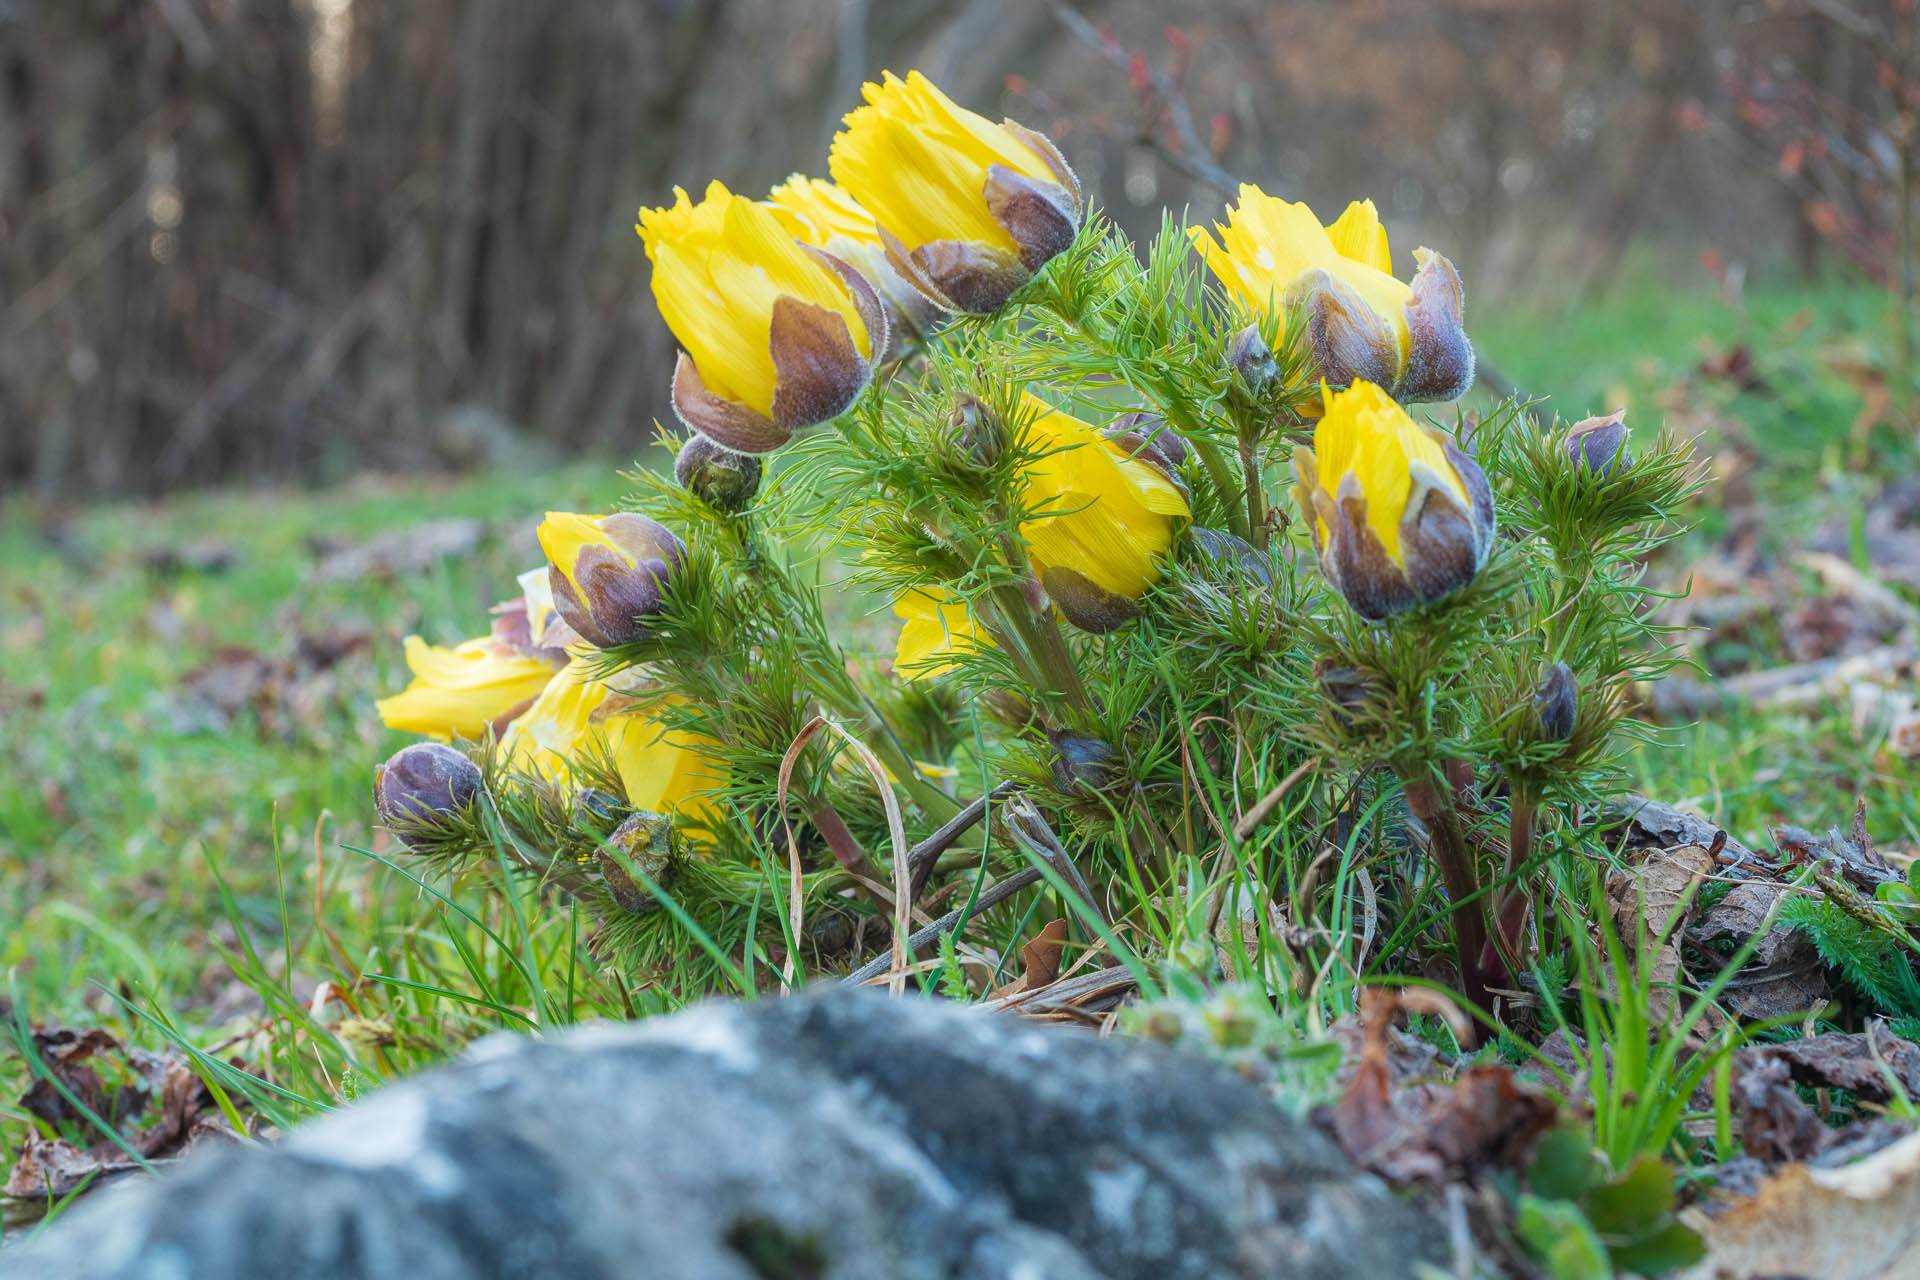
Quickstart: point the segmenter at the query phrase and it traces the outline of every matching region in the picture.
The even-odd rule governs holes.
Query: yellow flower
[[[579,655],[558,673],[530,709],[510,725],[501,741],[501,758],[506,767],[573,787],[575,769],[591,758],[610,758],[615,765],[629,806],[658,813],[682,812],[698,821],[709,821],[714,813],[710,801],[698,793],[713,789],[719,782],[707,758],[694,748],[703,745],[700,739],[663,728],[653,712],[681,701],[667,694],[641,699],[618,693],[592,675],[593,659]]]
[[[879,248],[881,241],[873,216],[857,201],[834,183],[796,173],[770,191],[769,203],[777,217],[795,239],[831,251],[835,242],[847,242]]]
[[[1161,573],[1161,559],[1171,546],[1179,521],[1191,515],[1187,498],[1157,448],[1143,448],[1123,428],[1118,439],[1109,439],[1090,424],[1058,410],[1029,394],[1025,404],[1037,415],[1024,431],[1030,447],[1046,451],[1023,470],[1027,502],[1043,513],[1022,523],[1020,530],[1043,586],[1068,620],[1088,631],[1109,631],[1138,615],[1136,601]]]
[[[1038,513],[1019,526],[1036,577],[1059,612],[1074,625],[1097,634],[1112,630],[1139,616],[1138,599],[1159,576],[1180,521],[1191,515],[1186,492],[1175,471],[1185,447],[1157,418],[1127,413],[1104,432],[1027,394],[1024,405],[1035,417],[1022,428],[1022,442],[1036,456],[1022,468],[1021,482],[1027,503]],[[952,655],[994,642],[960,600],[917,589],[902,596],[892,608],[904,620],[894,664],[909,679],[931,678],[953,669]]]
[[[1495,518],[1490,489],[1482,469],[1445,434],[1419,425],[1381,387],[1361,381],[1343,392],[1323,392],[1325,408],[1315,430],[1314,449],[1295,448],[1293,497],[1309,523],[1322,570],[1355,610],[1368,619],[1383,619],[1466,586],[1481,569],[1492,546]]]
[[[685,818],[710,827],[720,819],[719,808],[708,794],[722,786],[725,779],[702,749],[716,745],[709,739],[665,728],[657,717],[658,710],[684,704],[685,699],[668,695],[644,704],[644,708],[611,715],[605,727],[614,746],[614,759],[629,806],[645,811]]]
[[[817,247],[855,266],[874,287],[886,311],[891,331],[915,342],[924,339],[939,322],[944,308],[923,294],[891,264],[873,215],[836,184],[796,173],[771,191],[769,203],[775,214],[797,241]]]
[[[550,565],[548,583],[555,611],[587,643],[603,649],[634,642],[647,635],[649,622],[664,609],[664,587],[671,569],[681,563],[685,552],[678,538],[661,524],[636,513],[591,516],[549,511],[536,532]]]
[[[431,646],[416,635],[405,639],[405,659],[415,678],[402,693],[377,701],[377,711],[388,727],[445,740],[454,736],[477,740],[538,698],[555,672],[549,662],[519,654],[490,636],[471,639],[451,648]]]
[[[894,666],[909,679],[929,679],[952,671],[954,655],[993,644],[991,636],[977,624],[963,602],[952,598],[942,599],[925,590],[913,590],[894,602],[893,612],[905,621],[897,643]]]
[[[884,353],[887,335],[884,315],[869,283],[851,266],[823,250],[797,242],[771,208],[732,193],[715,181],[697,206],[677,187],[674,206],[640,211],[638,229],[653,267],[652,288],[662,314],[682,348],[672,391],[675,409],[687,425],[740,452],[763,453],[778,447],[797,429],[835,417],[849,406],[867,382],[870,364]]]
[[[1463,395],[1473,381],[1474,356],[1463,327],[1463,296],[1458,276],[1448,259],[1423,247],[1414,251],[1418,269],[1410,284],[1394,277],[1387,235],[1371,200],[1352,202],[1334,223],[1323,227],[1307,205],[1270,197],[1253,185],[1241,186],[1238,205],[1212,232],[1198,226],[1188,232],[1195,246],[1230,294],[1256,315],[1284,307],[1305,306],[1307,318],[1305,339],[1320,379],[1338,383],[1375,382],[1403,401],[1451,400]]]
[[[1082,199],[1078,183],[1057,149],[1045,136],[1008,120],[999,125],[958,106],[916,70],[902,80],[888,72],[881,83],[862,86],[866,104],[847,115],[844,129],[832,142],[829,165],[834,180],[875,218],[896,270],[946,309],[983,313],[995,311],[1047,261],[1072,243],[1081,221]]]

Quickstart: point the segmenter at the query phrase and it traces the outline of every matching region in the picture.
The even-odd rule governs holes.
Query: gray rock
[[[1230,1073],[1147,1043],[1110,1040],[939,1003],[841,990],[748,1005],[718,1003],[640,1025],[588,1027],[536,1041],[494,1036],[459,1060],[301,1128],[275,1147],[211,1153],[162,1178],[108,1188],[28,1244],[0,1250],[4,1280],[70,1277],[325,1277],[724,1277],[738,1280],[1278,1276],[1399,1276],[1444,1252],[1438,1223],[1350,1166],[1322,1134],[1284,1114]]]

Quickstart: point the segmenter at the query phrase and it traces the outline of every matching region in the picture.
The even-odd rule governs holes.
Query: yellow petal
[[[496,719],[541,694],[554,674],[549,664],[502,649],[487,637],[472,639],[450,649],[428,645],[417,635],[405,639],[405,658],[415,677],[404,692],[378,701],[375,706],[385,724],[395,729],[445,739],[455,736],[479,739]]]
[[[570,786],[574,761],[590,743],[593,735],[592,716],[610,693],[605,684],[591,677],[592,659],[578,655],[555,676],[532,706],[509,726],[501,741],[501,759],[510,768]]]
[[[720,809],[706,793],[719,789],[726,781],[702,749],[716,745],[711,740],[663,727],[655,713],[663,707],[684,705],[684,700],[670,694],[644,708],[608,717],[603,725],[629,806],[651,812],[688,817],[704,825],[713,825],[720,817]]]
[[[1288,284],[1309,269],[1322,268],[1347,284],[1390,325],[1399,340],[1403,364],[1411,341],[1404,307],[1411,296],[1411,287],[1390,275],[1386,236],[1370,201],[1352,204],[1334,225],[1342,240],[1340,246],[1305,204],[1276,199],[1250,184],[1241,186],[1237,206],[1211,231],[1195,227],[1188,231],[1194,245],[1220,282],[1249,309],[1264,314],[1279,306]]]
[[[988,167],[996,163],[1037,180],[1056,181],[1044,160],[1003,127],[957,105],[916,70],[902,80],[888,72],[880,84],[867,83],[862,90],[866,104],[845,116],[844,129],[832,142],[829,165],[834,180],[911,251],[935,240],[980,241],[1013,253],[1018,245],[987,209],[984,191]]]
[[[1049,452],[1029,465],[1023,473],[1028,503],[1050,513],[1022,523],[1021,534],[1039,563],[1077,571],[1103,590],[1136,599],[1160,575],[1160,558],[1171,546],[1176,520],[1191,514],[1180,490],[1150,464],[1129,456],[1125,447],[1106,439],[1090,424],[1055,409],[1029,394],[1025,404],[1038,415],[1027,429],[1030,439]]]
[[[712,182],[698,205],[677,187],[673,206],[641,210],[638,229],[653,267],[652,290],[663,317],[711,392],[770,414],[776,376],[769,344],[774,302],[783,295],[840,314],[861,356],[871,356],[872,344],[846,281],[801,249],[774,209],[730,192],[722,183]]]
[[[1327,228],[1329,237],[1337,251],[1344,256],[1388,275],[1392,274],[1391,254],[1387,234],[1372,199],[1352,202],[1336,221]]]
[[[797,240],[830,250],[836,240],[847,240],[873,247],[881,244],[873,216],[841,188],[834,183],[795,173],[770,192],[769,205],[786,230]]]
[[[925,591],[910,591],[894,603],[893,612],[905,621],[896,648],[894,666],[909,680],[934,678],[954,669],[952,657],[960,653],[993,644],[991,636],[979,626],[962,602],[951,598],[943,600]]]
[[[1324,411],[1315,429],[1313,453],[1319,488],[1331,496],[1337,494],[1345,477],[1353,475],[1367,501],[1367,522],[1395,564],[1402,564],[1400,524],[1414,490],[1416,469],[1424,481],[1446,489],[1466,510],[1470,504],[1466,490],[1438,442],[1380,387],[1359,381],[1343,392],[1324,392]],[[1322,540],[1328,535],[1324,520],[1318,524]]]

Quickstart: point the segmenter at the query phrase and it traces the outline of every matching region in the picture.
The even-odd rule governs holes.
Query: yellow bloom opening
[[[887,71],[881,84],[866,83],[861,90],[867,104],[848,114],[831,147],[829,166],[833,179],[910,251],[939,240],[980,241],[1011,253],[1019,248],[1014,238],[989,212],[984,193],[988,167],[997,163],[1026,177],[1051,183],[1057,180],[1041,156],[1000,125],[957,105],[917,70],[903,80]]]
[[[1385,552],[1396,564],[1405,565],[1401,545],[1401,524],[1417,477],[1428,486],[1446,490],[1465,511],[1471,505],[1465,485],[1446,456],[1440,443],[1380,387],[1362,381],[1341,392],[1323,391],[1324,411],[1315,429],[1313,449],[1319,488],[1336,495],[1345,476],[1352,474],[1366,500],[1366,524],[1378,535]],[[1330,536],[1325,521],[1315,516],[1322,541]]]
[[[1050,513],[1022,523],[1020,531],[1039,569],[1050,566],[1074,570],[1102,590],[1131,599],[1138,598],[1160,574],[1160,559],[1171,546],[1177,520],[1190,516],[1189,502],[1169,478],[1116,442],[1105,439],[1094,426],[1027,394],[1025,403],[1036,415],[1026,432],[1047,453],[1026,467],[1024,477],[1029,500]]]
[[[589,546],[599,546],[612,553],[631,569],[636,563],[635,557],[615,541],[601,523],[607,517],[548,511],[536,531],[541,548],[551,564],[558,569],[578,593],[586,594],[576,576],[576,568],[581,551]]]
[[[653,267],[652,289],[664,319],[691,359],[704,385],[716,395],[745,404],[764,418],[772,413],[776,374],[770,345],[773,306],[782,295],[841,315],[862,359],[872,356],[872,341],[845,280],[805,252],[772,208],[732,193],[716,180],[697,205],[677,186],[673,206],[640,211],[638,229]]]
[[[530,709],[511,724],[501,742],[502,761],[510,768],[572,787],[574,767],[591,753],[605,753],[615,764],[630,806],[666,815],[680,811],[702,822],[715,816],[710,801],[697,794],[720,785],[706,757],[693,749],[702,744],[698,738],[665,729],[651,712],[655,708],[676,704],[678,700],[665,694],[651,702],[636,702],[592,677],[593,659],[581,655],[558,673]]]
[[[487,637],[474,638],[451,648],[431,646],[415,634],[405,639],[405,658],[414,678],[404,691],[375,703],[379,716],[391,728],[445,740],[455,736],[479,740],[496,720],[540,696],[555,673],[549,663],[512,652]]]
[[[1399,342],[1400,362],[1405,363],[1411,340],[1405,310],[1412,288],[1394,277],[1387,235],[1372,200],[1352,202],[1335,222],[1324,227],[1305,203],[1286,202],[1248,183],[1240,188],[1238,203],[1214,229],[1190,228],[1189,237],[1215,275],[1241,303],[1258,315],[1281,306],[1288,286],[1305,271],[1320,268],[1349,286],[1390,325]]]

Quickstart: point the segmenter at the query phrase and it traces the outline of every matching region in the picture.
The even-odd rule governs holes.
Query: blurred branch
[[[1197,134],[1185,95],[1171,79],[1161,72],[1146,68],[1146,80],[1158,101],[1160,112],[1149,110],[1138,140],[1153,147],[1169,165],[1189,177],[1213,187],[1228,197],[1236,195],[1242,182],[1215,161]],[[1138,65],[1118,43],[1114,41],[1068,4],[1057,4],[1053,10],[1057,20],[1078,42],[1095,52],[1114,67],[1132,76]],[[1162,114],[1173,132],[1178,146],[1170,146],[1155,131],[1156,114]]]

